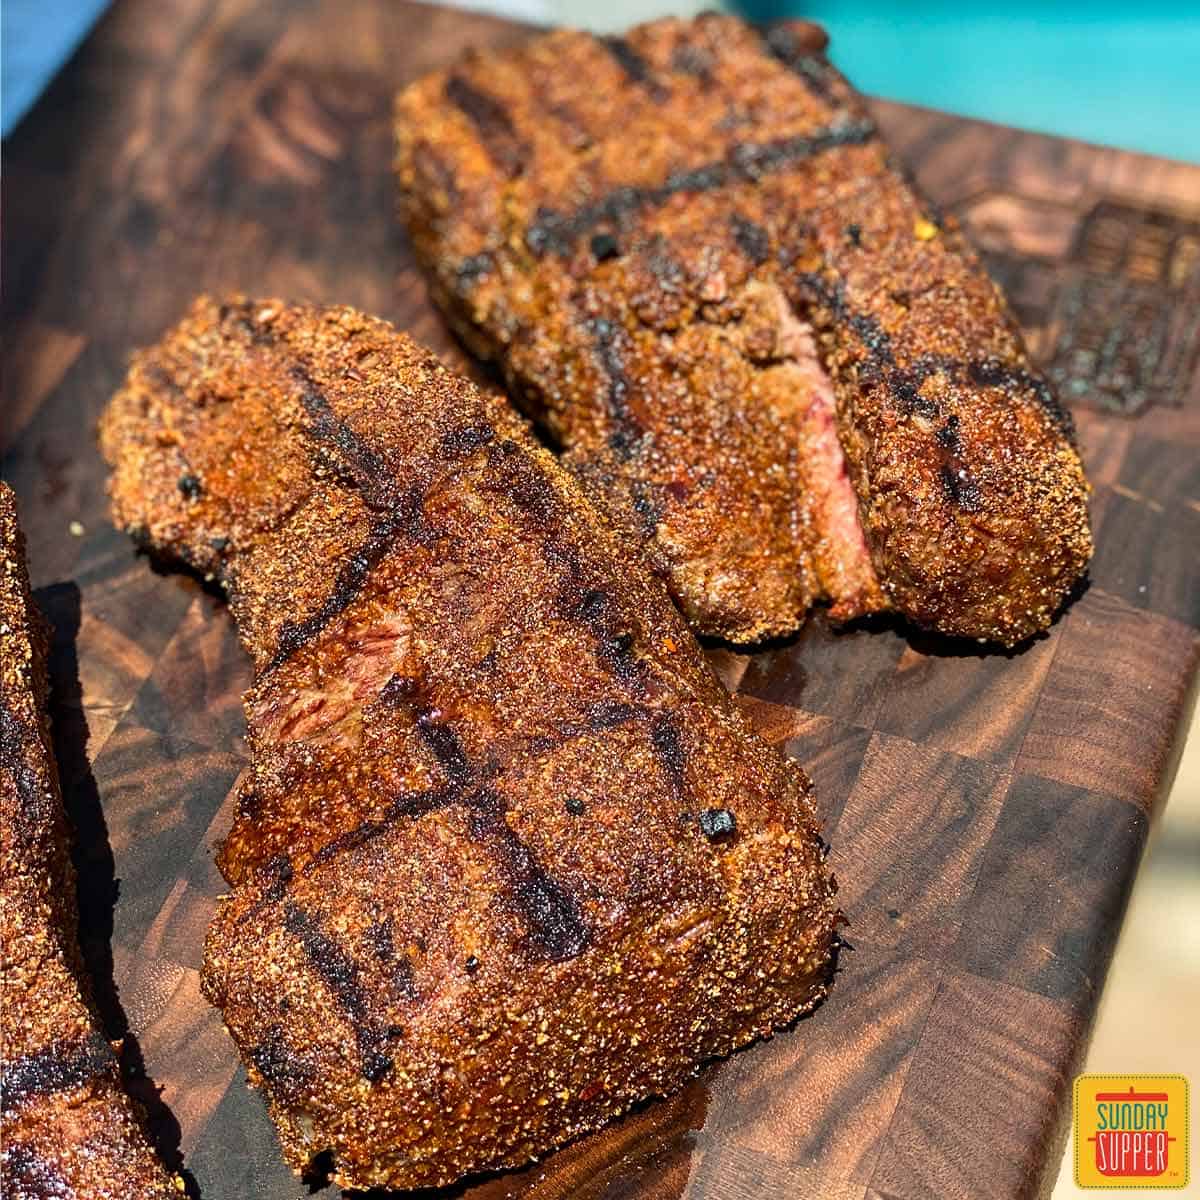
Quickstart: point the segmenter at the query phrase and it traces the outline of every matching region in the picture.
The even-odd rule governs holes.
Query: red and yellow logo
[[[1074,1089],[1074,1144],[1075,1182],[1080,1188],[1139,1189],[1181,1189],[1187,1185],[1189,1173],[1189,1124],[1187,1079],[1177,1075],[1086,1075],[1076,1078]]]

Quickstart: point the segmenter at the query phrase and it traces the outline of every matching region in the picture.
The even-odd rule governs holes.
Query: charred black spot
[[[370,1048],[362,1055],[362,1074],[370,1083],[377,1083],[389,1073],[394,1067],[394,1061],[392,1057],[375,1048]]]
[[[476,973],[480,965],[480,961],[477,956],[472,954],[465,961],[464,967],[468,975],[472,975]]]
[[[950,414],[941,426],[936,430],[935,437],[941,446],[952,453],[957,454],[961,451],[960,420],[957,414]]]
[[[648,535],[652,535],[656,531],[660,516],[659,511],[649,493],[648,485],[642,480],[634,480],[631,485],[631,501],[633,509],[640,519],[643,531]]]
[[[262,1076],[270,1091],[282,1098],[298,1095],[312,1080],[314,1073],[311,1065],[291,1051],[282,1026],[277,1024],[271,1026],[262,1042],[248,1050],[249,1058]]]
[[[766,174],[780,171],[832,148],[869,142],[876,137],[876,128],[872,122],[859,119],[832,126],[808,136],[797,136],[760,143],[744,143],[734,146],[728,154],[728,160],[740,177],[753,181]]]
[[[611,233],[604,232],[596,234],[592,237],[589,244],[592,255],[599,262],[618,257],[620,253],[620,247],[616,238]]]
[[[702,193],[719,189],[730,181],[728,163],[718,162],[672,173],[661,190],[664,199],[678,193]]]
[[[592,706],[588,711],[587,720],[589,728],[597,732],[617,727],[640,717],[642,710],[630,704],[612,701],[601,701]]]
[[[494,262],[491,254],[487,252],[481,252],[462,259],[455,269],[455,274],[460,284],[467,288],[473,287],[482,278],[491,273],[494,268]]]
[[[770,236],[764,228],[738,213],[734,213],[731,219],[735,242],[745,257],[756,266],[769,260],[771,245]]]
[[[393,927],[391,917],[367,926],[364,935],[365,939],[374,956],[383,962],[391,962],[394,956]]]
[[[705,47],[687,44],[681,44],[676,46],[672,52],[671,61],[672,68],[680,73],[692,76],[708,87],[712,81],[712,70],[715,64],[712,54]]]
[[[783,24],[778,24],[767,28],[764,38],[765,47],[772,56],[800,78],[812,94],[828,103],[834,100],[833,88],[836,73],[822,53],[811,46],[803,44],[796,36],[793,29]]]
[[[708,808],[700,812],[698,816],[699,827],[706,837],[713,841],[731,837],[736,833],[737,828],[735,815],[729,810],[724,808]]]
[[[443,455],[450,458],[467,458],[495,438],[495,431],[490,425],[471,425],[448,431],[441,439],[441,450]]]
[[[389,679],[379,693],[379,698],[382,703],[393,705],[400,705],[413,697],[418,692],[418,683],[417,678],[395,673]]]
[[[571,796],[565,800],[565,808],[568,814],[575,816],[579,816],[583,815],[585,808],[584,803],[579,797]]]
[[[290,859],[286,854],[280,853],[272,857],[263,867],[264,877],[267,881],[263,893],[263,899],[271,903],[275,902],[281,899],[294,875],[293,865]]]
[[[443,770],[451,787],[462,787],[468,779],[470,768],[466,753],[457,734],[451,726],[437,720],[432,713],[426,712],[417,719],[416,728]]]
[[[977,512],[982,506],[982,497],[979,487],[962,466],[952,462],[941,466],[939,474],[943,489],[950,500],[964,512]]]
[[[193,500],[197,499],[202,495],[204,490],[202,482],[199,477],[191,473],[185,473],[178,481],[178,489],[186,499]]]
[[[923,380],[922,373],[897,369],[889,373],[888,383],[892,396],[904,413],[916,413],[928,419],[936,419],[940,414],[940,407],[935,401],[924,396],[920,390]]]
[[[856,247],[861,247],[862,243],[861,239],[862,231],[861,226],[856,223],[850,223],[845,230],[847,239]]]
[[[302,621],[285,621],[281,627],[275,654],[264,669],[264,674],[271,672],[288,660],[298,650],[311,641],[351,604],[361,591],[370,574],[391,548],[400,532],[414,523],[411,512],[399,509],[377,520],[361,546],[344,561],[332,590],[319,608]]]
[[[579,603],[577,613],[585,620],[590,620],[599,616],[606,607],[609,597],[605,591],[597,589],[591,589],[584,593]]]
[[[633,651],[634,637],[632,633],[622,632],[612,636],[598,638],[598,649],[602,662],[619,678],[628,682],[637,679],[640,674],[641,662]]]
[[[663,715],[656,719],[651,728],[651,741],[656,754],[662,766],[672,792],[677,799],[684,799],[688,792],[686,768],[686,757],[677,726],[669,715]]]
[[[619,186],[599,199],[582,206],[569,215],[547,207],[540,208],[526,234],[526,244],[534,255],[568,254],[577,240],[601,223],[621,230],[628,216],[644,209],[660,206],[676,194],[695,194],[718,190],[732,183],[756,180],[769,173],[783,170],[839,146],[870,143],[878,134],[873,123],[863,118],[839,121],[806,137],[794,137],[763,143],[747,143],[732,147],[724,159],[673,173],[659,186]]]
[[[460,75],[452,74],[446,83],[444,93],[448,101],[461,110],[473,124],[484,148],[493,161],[511,178],[523,172],[528,155],[527,148],[518,136],[508,113],[499,100],[480,89]]]
[[[495,487],[502,492],[540,529],[548,529],[555,524],[561,511],[561,503],[552,481],[526,456],[508,455],[496,477]]]
[[[116,1060],[110,1045],[99,1030],[94,1030],[82,1039],[52,1044],[37,1052],[6,1061],[0,1074],[0,1092],[4,1112],[10,1112],[27,1100],[80,1087],[100,1075],[116,1072]]]

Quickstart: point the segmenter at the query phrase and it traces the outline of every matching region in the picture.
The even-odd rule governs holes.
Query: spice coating
[[[800,21],[758,30],[726,15],[640,25],[618,41],[565,30],[538,37],[516,51],[471,56],[408,87],[397,100],[401,211],[437,301],[473,351],[500,363],[516,396],[558,442],[591,495],[644,549],[697,631],[743,642],[794,631],[813,602],[826,599],[838,619],[890,608],[939,631],[1012,645],[1045,627],[1090,559],[1087,489],[1066,416],[1031,365],[1006,305],[956,225],[929,210],[891,159],[860,99],[825,58],[823,31]]]
[[[388,325],[347,309],[202,299],[160,345],[139,354],[101,424],[115,518],[152,548],[215,575],[224,585],[256,678],[245,699],[252,764],[220,866],[235,888],[210,930],[203,979],[270,1106],[287,1158],[297,1170],[326,1150],[344,1187],[444,1185],[472,1171],[518,1165],[683,1081],[700,1063],[787,1023],[825,995],[837,918],[806,777],[748,729],[663,591],[502,399],[484,394]],[[695,812],[726,811],[721,837],[705,836]],[[177,486],[185,472],[202,484],[188,497]],[[496,122],[490,106],[473,103],[482,121]]]
[[[0,1005],[0,1192],[14,1200],[75,1196],[98,1200],[177,1197],[181,1193],[151,1149],[141,1125],[141,1115],[122,1087],[116,1056],[102,1032],[92,1006],[76,936],[75,876],[68,856],[66,823],[51,751],[47,713],[46,628],[32,601],[12,490],[0,482],[0,949],[3,989]]]

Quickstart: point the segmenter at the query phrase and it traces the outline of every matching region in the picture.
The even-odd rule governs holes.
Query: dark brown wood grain
[[[1011,1197],[1043,1192],[1054,1178],[1072,1072],[1082,1052],[1148,827],[1168,787],[1195,689],[1200,592],[1200,169],[880,103],[877,113],[930,195],[968,223],[1075,413],[1093,485],[1098,550],[1088,587],[1047,634],[1011,655],[986,653],[881,620],[836,632],[819,616],[799,638],[747,655],[714,648],[713,663],[765,735],[812,770],[850,925],[830,1001],[794,1028],[705,1071],[688,1089],[522,1171],[479,1181],[453,1195],[726,1199],[759,1196],[842,1198]],[[524,31],[494,18],[378,0],[123,1],[116,5],[5,147],[3,473],[18,492],[38,596],[58,628],[54,654],[56,742],[79,845],[85,948],[111,1034],[122,1035],[164,1149],[181,1153],[196,1193],[211,1200],[296,1197],[306,1190],[282,1165],[268,1120],[198,982],[202,938],[222,883],[211,861],[244,760],[240,695],[249,673],[221,601],[188,576],[157,574],[108,523],[93,427],[134,346],[154,340],[199,289],[350,303],[394,320],[471,370],[434,313],[393,216],[389,114],[394,88],[470,46],[515,42]]]

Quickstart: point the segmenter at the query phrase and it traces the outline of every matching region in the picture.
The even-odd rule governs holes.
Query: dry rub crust
[[[501,399],[483,394],[391,326],[348,309],[202,299],[160,345],[139,354],[101,424],[116,521],[155,549],[220,578],[257,674],[245,701],[253,766],[220,866],[235,887],[208,936],[204,979],[268,1104],[294,1168],[331,1149],[336,1181],[350,1187],[443,1185],[476,1170],[514,1166],[606,1121],[643,1097],[672,1090],[701,1063],[786,1024],[825,995],[836,917],[806,776],[748,730],[667,597]]]
[[[135,1105],[122,1088],[116,1058],[93,1013],[76,938],[75,878],[67,853],[67,829],[52,758],[46,707],[46,629],[32,602],[12,492],[0,482],[0,869],[0,930],[2,994],[0,998],[0,1090],[4,1097],[0,1122],[0,1193],[11,1200],[74,1196],[97,1200],[174,1197],[180,1194],[148,1144]]]
[[[566,31],[549,33],[510,53],[471,56],[410,86],[397,100],[398,167],[404,218],[437,300],[475,351],[501,363],[516,394],[559,441],[599,501],[646,547],[696,629],[741,640],[794,629],[811,600],[831,597],[840,616],[889,606],[940,632],[1013,644],[1046,626],[1091,557],[1087,489],[1067,416],[1032,366],[1002,298],[955,224],[924,204],[889,156],[859,98],[825,58],[823,31],[798,21],[759,31],[731,17],[709,13],[693,20],[663,19],[610,39]],[[837,426],[871,560],[865,567],[830,539],[810,495],[831,479],[827,454],[814,454],[805,355],[787,335],[788,319],[817,332],[817,353],[836,390]]]

